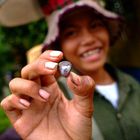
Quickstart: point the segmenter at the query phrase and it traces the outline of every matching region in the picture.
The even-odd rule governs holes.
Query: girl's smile
[[[92,11],[87,10],[86,12],[85,10],[78,13],[71,14],[68,18],[64,18],[66,19],[60,24],[60,45],[66,59],[72,63],[76,69],[82,73],[91,73],[93,74],[95,70],[96,72],[102,69],[103,69],[105,63],[107,58],[109,46],[109,34],[107,29],[103,23],[103,21],[95,16],[94,12]]]

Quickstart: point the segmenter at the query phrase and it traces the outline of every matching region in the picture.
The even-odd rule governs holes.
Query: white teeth
[[[91,50],[87,52],[82,55],[84,57],[86,57],[99,53],[100,49],[98,48],[94,50]]]

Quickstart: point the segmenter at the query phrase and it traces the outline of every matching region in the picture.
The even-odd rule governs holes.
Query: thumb
[[[92,78],[88,76],[80,76],[72,72],[71,72],[67,80],[67,83],[69,87],[72,91],[74,95],[74,97],[72,101],[73,101],[76,108],[79,111],[84,115],[88,117],[91,117],[93,110],[93,96],[95,84]]]

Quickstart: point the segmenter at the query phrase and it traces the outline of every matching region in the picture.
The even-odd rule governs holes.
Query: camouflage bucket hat
[[[122,21],[122,17],[121,17],[115,13],[112,12],[107,10],[104,8],[105,4],[104,1],[100,0],[50,0],[48,1],[44,0],[40,0],[40,2],[41,8],[46,18],[48,25],[48,33],[44,42],[43,47],[43,51],[45,51],[47,49],[60,49],[54,46],[57,46],[56,41],[59,36],[59,24],[60,18],[64,16],[66,14],[76,9],[83,7],[88,7],[93,10],[96,11],[95,14],[99,15],[106,20],[108,28],[110,33],[111,39],[111,44],[113,44],[119,35],[121,30]]]

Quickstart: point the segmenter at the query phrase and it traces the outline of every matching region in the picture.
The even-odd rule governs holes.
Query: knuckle
[[[3,99],[0,104],[3,109],[6,110],[7,108],[7,104],[9,101],[9,97],[7,97]]]
[[[89,87],[91,87],[91,88],[95,86],[95,81],[89,76],[87,76],[87,79]]]
[[[29,65],[27,65],[21,69],[21,77],[25,77],[24,76],[26,72],[26,70]]]
[[[89,76],[86,76],[82,77],[82,78],[81,82],[82,80],[81,85],[79,88],[79,91],[87,93],[85,92],[92,92],[94,89],[95,84],[93,79]]]
[[[16,91],[15,86],[15,84],[17,80],[17,78],[12,79],[9,83],[9,87],[12,92]]]
[[[35,62],[35,70],[39,72],[39,73],[43,73],[44,67],[45,69],[44,65],[44,61],[42,60],[43,61],[39,60]]]
[[[5,99],[3,99],[0,104],[0,105],[3,109],[5,104]]]
[[[12,95],[7,97],[7,102],[11,104],[13,100],[13,96]]]
[[[40,58],[44,58],[44,57],[48,56],[48,55],[50,51],[51,50],[47,50],[43,52],[40,56]]]
[[[30,84],[27,84],[27,89],[29,90],[33,90],[37,88],[35,87],[38,87],[36,83],[32,81],[31,80]]]
[[[32,81],[31,82],[25,85],[26,92],[28,93],[30,90],[30,93],[33,93],[39,90],[39,85],[36,83]]]

